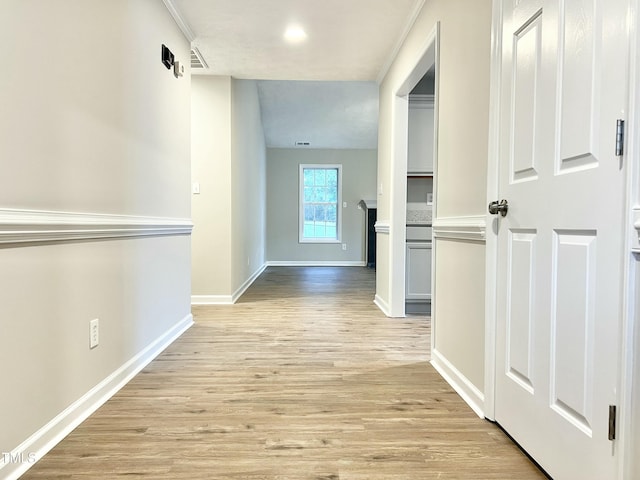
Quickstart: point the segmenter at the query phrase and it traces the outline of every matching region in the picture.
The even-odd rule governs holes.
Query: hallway
[[[497,427],[477,417],[429,365],[429,329],[427,317],[388,319],[373,304],[375,273],[365,268],[269,267],[234,306],[194,307],[195,325],[92,416],[21,478],[28,479],[127,478],[180,479],[315,480],[532,479],[545,478]]]

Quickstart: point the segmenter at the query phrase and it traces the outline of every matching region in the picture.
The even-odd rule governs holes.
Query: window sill
[[[299,239],[299,243],[302,244],[342,244],[341,240],[333,239]]]

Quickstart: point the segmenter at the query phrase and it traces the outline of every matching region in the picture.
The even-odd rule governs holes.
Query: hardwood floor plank
[[[337,480],[498,479],[536,479],[545,477],[496,426],[478,418],[429,364],[429,318],[387,319],[373,304],[375,273],[364,268],[269,267],[234,306],[193,307],[196,324],[100,409],[22,477],[28,479],[148,478],[153,479]]]

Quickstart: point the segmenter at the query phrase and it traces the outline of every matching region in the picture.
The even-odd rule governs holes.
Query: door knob
[[[508,208],[508,203],[506,199],[503,199],[499,201],[494,201],[489,204],[488,209],[490,214],[495,215],[499,214],[503,217],[507,216]]]

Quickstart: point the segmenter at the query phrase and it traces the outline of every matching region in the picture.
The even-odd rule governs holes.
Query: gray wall
[[[365,213],[356,206],[361,199],[376,199],[377,150],[267,149],[267,252],[266,257],[268,262],[323,262],[345,264],[363,264],[365,260],[364,232],[365,224]],[[302,244],[298,242],[299,215],[298,211],[299,193],[298,181],[300,164],[342,164],[343,178],[342,200],[347,203],[347,208],[340,209],[343,215],[342,232],[342,242],[347,244],[347,250],[343,251],[340,244]]]
[[[41,228],[47,231],[71,227],[92,229],[89,219],[114,218],[138,227],[155,217],[158,224],[176,221],[188,222],[190,215],[189,95],[190,73],[178,80],[159,61],[163,42],[188,66],[189,45],[160,0],[66,0],[62,9],[61,2],[9,0],[3,2],[0,18],[0,42],[4,47],[0,93],[0,230],[16,228],[6,220],[7,210],[36,222],[51,215],[48,211],[67,212]],[[62,423],[49,423],[61,413],[79,418],[88,405],[75,403],[96,387],[140,361],[147,348],[190,318],[190,243],[188,234],[126,238],[114,233],[114,238],[79,242],[67,236],[63,242],[0,245],[0,364],[3,368],[0,402],[0,452],[10,452],[23,443],[26,456],[50,437],[31,437],[37,432],[56,432]],[[89,350],[89,321],[100,318],[100,345]],[[14,465],[0,464],[0,477],[5,479]]]

